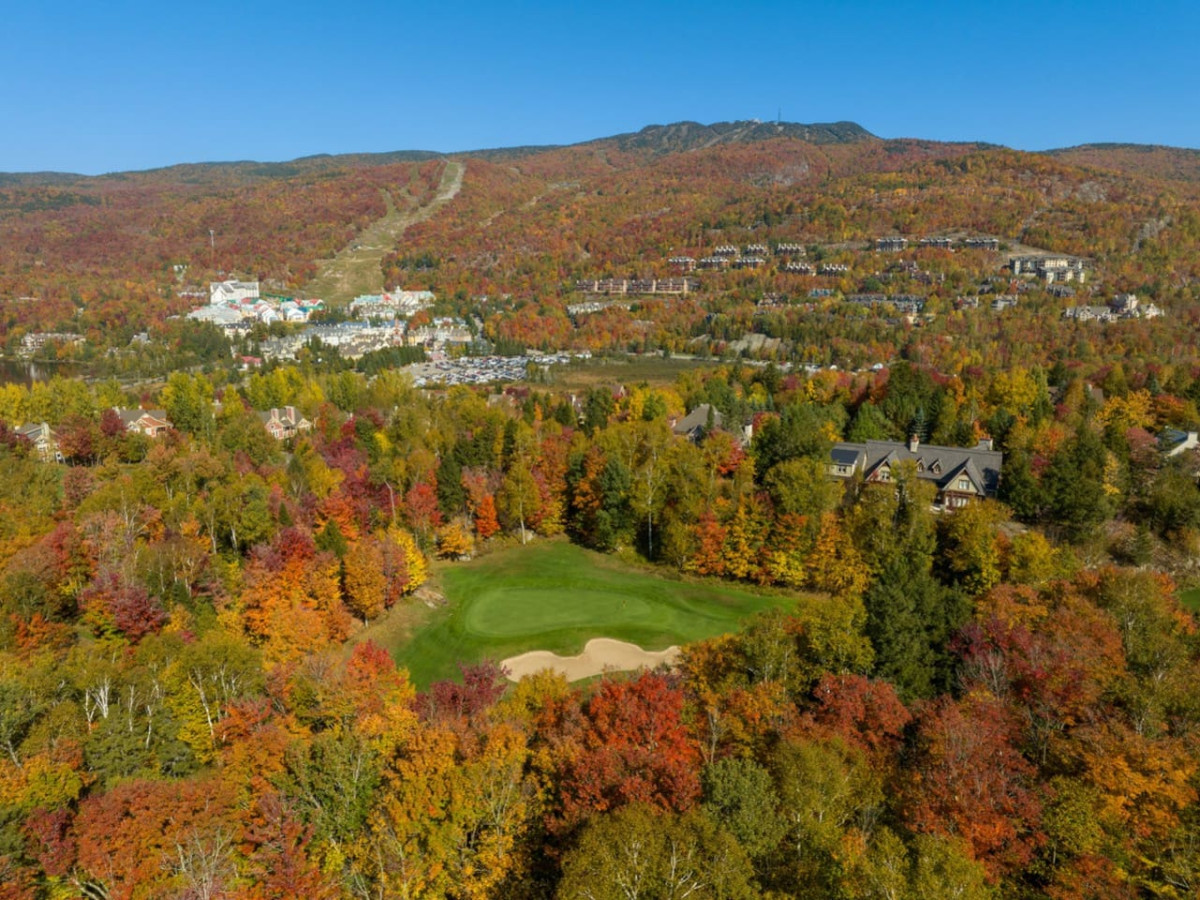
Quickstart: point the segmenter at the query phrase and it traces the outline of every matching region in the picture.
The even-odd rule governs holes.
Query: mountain
[[[139,331],[164,314],[183,311],[204,283],[234,274],[261,278],[277,291],[305,291],[330,257],[361,248],[374,280],[431,287],[441,295],[545,297],[577,279],[636,273],[669,274],[664,261],[675,252],[701,256],[712,245],[775,242],[845,246],[883,234],[989,234],[1008,242],[1095,258],[1124,259],[1123,279],[1134,286],[1165,271],[1173,281],[1200,276],[1200,253],[1193,253],[1200,202],[1200,152],[1170,148],[1096,144],[1035,155],[986,144],[879,138],[852,122],[803,124],[745,121],[710,124],[680,122],[564,146],[504,148],[453,154],[419,151],[311,156],[280,163],[240,162],[190,164],[94,177],[49,173],[0,176],[0,340],[17,329],[108,328],[119,322]],[[47,302],[17,309],[4,300],[31,296]],[[320,283],[311,289],[335,301]]]
[[[181,164],[151,169],[92,176],[56,172],[0,173],[0,187],[79,184],[97,180],[126,180],[143,176],[156,180],[173,180],[196,184],[233,179],[275,179],[328,173],[333,171],[449,158],[475,158],[499,161],[522,159],[567,149],[611,148],[639,156],[659,156],[694,152],[727,145],[751,145],[786,137],[816,147],[854,146],[884,148],[889,154],[906,153],[917,147],[936,154],[939,148],[1004,149],[998,145],[981,142],[954,143],[903,138],[881,138],[851,120],[829,123],[764,122],[758,119],[706,124],[690,121],[649,125],[638,131],[590,139],[569,145],[528,145],[447,152],[423,150],[404,150],[369,153],[316,154],[285,161],[221,161]],[[1073,165],[1100,168],[1148,177],[1194,182],[1200,180],[1200,150],[1125,143],[1096,143],[1041,151],[1045,155]]]
[[[155,175],[200,183],[218,174],[254,178],[286,178],[307,173],[327,172],[333,169],[418,162],[447,157],[475,157],[487,159],[510,159],[530,156],[562,149],[564,145],[530,145],[499,148],[490,148],[448,153],[423,150],[404,150],[373,153],[317,154],[279,162],[241,160],[179,164],[151,169],[92,176],[52,172],[24,173],[0,173],[0,186],[64,184],[96,179],[121,179],[139,175]],[[721,144],[756,143],[773,138],[788,137],[816,145],[843,144],[881,140],[854,122],[806,124],[749,120],[705,125],[691,121],[648,126],[637,132],[591,139],[572,145],[578,147],[614,144],[624,151],[650,151],[656,154],[692,151]]]

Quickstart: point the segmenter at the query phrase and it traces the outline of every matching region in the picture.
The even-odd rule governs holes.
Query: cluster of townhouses
[[[128,432],[144,435],[151,438],[157,438],[174,427],[162,409],[133,409],[113,408],[112,410],[120,419]],[[57,434],[46,422],[26,424],[13,430],[16,435],[29,442],[41,459],[45,461],[62,461],[63,457],[59,449]]]
[[[152,439],[159,438],[174,427],[163,409],[133,409],[113,408],[112,410],[120,419],[129,433],[140,434]],[[311,430],[314,425],[291,405],[283,408],[260,412],[256,414],[269,434],[278,440],[286,440]],[[28,442],[42,461],[63,461],[57,432],[46,422],[28,424],[14,429],[14,433],[20,438]]]
[[[323,345],[337,348],[341,356],[350,359],[357,359],[369,352],[405,345],[405,328],[403,322],[376,327],[360,321],[342,323],[334,325],[310,325],[299,333],[267,339],[261,343],[261,350],[264,358],[274,360],[293,360],[302,348],[317,340]]]
[[[336,347],[343,358],[357,359],[370,352],[400,346],[423,347],[430,351],[444,350],[448,347],[470,345],[476,341],[476,335],[462,318],[436,317],[427,324],[414,327],[400,319],[385,325],[372,325],[362,321],[345,322],[333,325],[311,325],[299,333],[265,340],[261,346],[264,358],[276,360],[292,360],[301,349],[315,340],[327,346]]]
[[[205,321],[226,329],[235,330],[247,330],[257,322],[270,325],[275,322],[303,323],[308,321],[310,314],[324,307],[321,300],[306,300],[300,301],[289,298],[261,295],[259,283],[231,280],[210,284],[209,305],[192,311],[186,318],[196,321]]]
[[[713,248],[709,254],[698,259],[684,255],[669,257],[668,262],[686,272],[699,268],[703,269],[718,270],[730,268],[737,269],[757,269],[766,265],[771,256],[786,258],[803,256],[806,251],[802,244],[794,243],[779,243],[773,246],[762,243],[753,243],[742,247],[731,245],[720,245]],[[784,262],[780,265],[786,268],[788,262]]]
[[[78,334],[53,332],[34,332],[22,336],[20,352],[23,356],[31,357],[43,352],[48,345],[54,345],[64,347],[82,345],[85,341],[84,337]]]
[[[1043,280],[1047,285],[1073,281],[1084,284],[1087,277],[1087,261],[1081,258],[1068,256],[1044,255],[1046,256],[1016,256],[1010,259],[1009,265],[1014,275],[1028,275]]]
[[[1155,318],[1163,315],[1162,309],[1152,302],[1142,302],[1135,294],[1118,294],[1107,306],[1087,305],[1068,307],[1063,311],[1063,318],[1084,322],[1112,322],[1126,319]]]
[[[684,278],[650,279],[612,279],[582,279],[575,282],[575,290],[579,292],[601,294],[685,294],[699,289],[699,282],[694,279]]]
[[[890,304],[900,313],[908,315],[916,315],[924,311],[926,299],[918,295],[911,294],[856,293],[846,295],[845,301],[853,305],[868,306]]]
[[[999,250],[1000,242],[998,238],[986,237],[974,237],[959,239],[943,236],[927,236],[919,239],[918,244],[920,248],[930,248],[952,250],[959,248],[986,250],[995,252]],[[906,250],[910,243],[907,238],[900,236],[888,236],[875,239],[873,248],[878,252],[901,252]]]
[[[350,314],[364,319],[390,318],[406,318],[433,305],[436,299],[434,293],[428,290],[406,290],[397,289],[376,295],[359,295],[349,305]]]
[[[1015,307],[1019,301],[1019,294],[997,294],[990,296],[970,295],[960,296],[955,299],[954,303],[955,309],[977,309],[986,303],[994,312],[1000,312]]]

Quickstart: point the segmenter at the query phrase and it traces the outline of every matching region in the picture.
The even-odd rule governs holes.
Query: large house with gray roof
[[[891,482],[893,468],[903,462],[914,462],[918,477],[936,484],[938,491],[935,503],[944,508],[955,508],[965,505],[973,499],[996,496],[999,485],[1003,454],[992,449],[990,440],[981,441],[974,449],[922,444],[913,436],[908,443],[872,440],[860,443],[842,442],[835,445],[830,454],[829,472],[836,478],[847,479],[859,476],[866,483]]]

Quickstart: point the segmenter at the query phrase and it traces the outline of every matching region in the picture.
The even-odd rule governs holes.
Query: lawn
[[[387,629],[385,621],[362,634],[387,645],[398,663],[408,668],[415,682],[422,687],[435,680],[457,676],[457,661],[501,660],[525,651],[543,649],[565,654],[577,654],[591,637],[613,637],[655,650],[736,630],[745,618],[765,609],[795,602],[785,595],[760,593],[720,583],[675,580],[559,540],[503,549],[472,561],[440,568],[436,577],[448,603],[409,629]]]
[[[1179,594],[1179,599],[1182,605],[1191,612],[1200,612],[1200,587],[1183,590]]]

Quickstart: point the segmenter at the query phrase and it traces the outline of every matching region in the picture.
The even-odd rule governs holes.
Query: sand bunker
[[[501,665],[508,671],[509,680],[518,681],[521,677],[546,669],[551,669],[564,675],[569,682],[601,674],[606,671],[627,671],[644,667],[652,668],[662,664],[674,665],[679,655],[679,647],[673,646],[658,652],[646,651],[634,644],[607,638],[596,638],[588,641],[582,653],[576,656],[566,657],[547,651],[532,651],[504,660]]]

